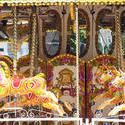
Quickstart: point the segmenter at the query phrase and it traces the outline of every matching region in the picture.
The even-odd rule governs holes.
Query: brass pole
[[[115,37],[116,47],[116,53],[117,57],[118,65],[119,68],[124,71],[124,67],[123,56],[122,46],[120,34],[121,33],[120,28],[120,6],[116,6],[115,13],[115,33],[116,33]]]

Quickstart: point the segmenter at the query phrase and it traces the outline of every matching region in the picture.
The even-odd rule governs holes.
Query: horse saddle
[[[16,77],[18,76],[14,76],[14,78],[12,80],[12,86],[15,90],[16,89],[20,88],[21,84],[21,80],[23,80]]]

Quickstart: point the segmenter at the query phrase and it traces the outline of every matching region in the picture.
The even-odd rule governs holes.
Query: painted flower
[[[71,64],[75,64],[76,61],[75,58],[71,58],[70,61]]]
[[[69,60],[66,56],[64,59],[64,63],[68,63],[69,61]]]
[[[104,60],[104,63],[108,63],[108,59],[106,57]]]
[[[62,64],[63,63],[63,59],[61,58],[59,58],[58,61],[59,64]]]
[[[100,59],[99,60],[98,62],[100,66],[101,65],[103,64],[103,59],[102,58]]]

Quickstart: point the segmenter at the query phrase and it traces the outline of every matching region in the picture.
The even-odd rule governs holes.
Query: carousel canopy
[[[0,0],[0,5],[3,6],[3,4],[7,3],[9,7],[10,6],[23,6],[21,5],[25,6],[34,5],[38,6],[43,5],[65,5],[75,3],[78,5],[106,5],[104,4],[109,5],[113,5],[111,4],[116,5],[123,5],[125,4],[125,0]]]

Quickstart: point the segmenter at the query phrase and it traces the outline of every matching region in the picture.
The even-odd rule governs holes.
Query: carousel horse
[[[93,84],[97,84],[105,87],[105,90],[109,90],[108,89],[109,86],[108,86],[111,81],[116,77],[118,73],[115,67],[114,66],[110,66],[103,65],[99,66],[94,74],[94,76],[96,81],[97,82]],[[92,100],[92,101],[96,102],[94,101],[97,101],[103,97],[103,98],[107,98],[111,96],[113,94],[111,93],[110,95],[108,91],[108,93],[104,92],[102,93],[101,93]]]
[[[17,76],[11,77],[9,74],[6,78],[7,73],[4,72],[5,69],[2,66],[5,62],[0,61],[0,65],[2,62],[2,65],[0,67],[0,98],[6,97],[12,95],[19,95],[21,99],[19,101],[17,106],[32,105],[39,104],[46,108],[57,111],[61,117],[62,116],[65,114],[65,113],[62,107],[58,102],[58,100],[56,96],[51,92],[46,90],[46,84],[45,75],[43,73],[39,73],[39,74],[33,77],[20,79],[21,78],[17,78]],[[27,95],[28,94],[32,94],[32,96],[33,96],[31,100],[28,100]],[[7,107],[8,105],[9,104],[5,104],[4,107]],[[13,100],[10,105],[12,105],[14,104]]]
[[[121,103],[124,103],[120,105],[115,107],[112,111],[110,111],[108,115],[110,116],[113,115],[117,114],[118,112],[124,110],[125,108],[124,100],[125,96],[124,98],[125,82],[125,72],[124,74],[121,70],[117,71],[117,69],[113,66],[107,66],[103,65],[99,67],[98,66],[97,72],[94,74],[96,78],[98,84],[104,85],[106,91],[97,96],[92,100],[93,102],[97,101],[102,98],[107,98],[107,100],[102,103],[98,108],[97,111],[99,111],[103,109],[107,106],[111,104],[115,104],[123,102]]]
[[[17,106],[20,107],[28,106],[41,105],[46,108],[48,109],[52,109],[56,111],[57,106],[56,104],[52,104],[51,100],[47,97],[44,97],[44,96],[40,98],[38,98],[35,94],[31,93],[23,95],[21,95],[18,99],[19,101],[17,102]],[[68,110],[68,111],[72,112],[74,110],[72,106],[67,102],[62,102],[64,101],[59,100],[59,104],[62,104],[60,105],[59,106],[60,110],[64,113],[62,106],[67,108]],[[14,107],[15,105],[15,101],[14,99],[11,103],[7,103],[4,105],[4,111],[7,111],[7,107]],[[57,98],[60,98],[58,97],[60,93],[58,89],[56,88],[52,88],[49,90],[52,91]],[[3,106],[1,109],[0,107],[0,111],[1,111],[3,110]]]

